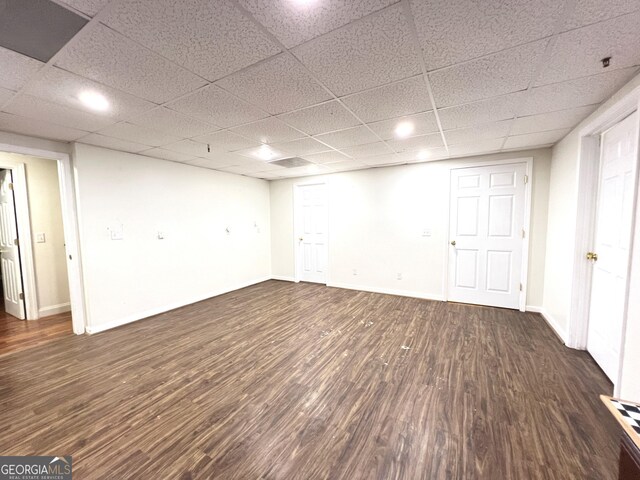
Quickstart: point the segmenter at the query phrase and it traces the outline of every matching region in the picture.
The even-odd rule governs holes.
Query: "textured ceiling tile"
[[[120,123],[104,128],[99,133],[103,135],[113,137],[132,142],[138,142],[152,146],[160,146],[176,142],[181,138],[129,123]]]
[[[400,153],[406,151],[420,150],[443,146],[442,137],[438,132],[437,134],[431,134],[412,137],[404,139],[398,139],[390,140],[387,142],[396,152]]]
[[[524,116],[566,109],[599,103],[608,98],[636,73],[637,69],[633,67],[628,69],[616,70],[601,74],[556,84],[533,88],[524,105],[518,113],[519,116]]]
[[[273,144],[272,147],[278,151],[281,151],[288,154],[296,156],[300,156],[313,154],[330,150],[330,148],[323,144],[311,138],[303,138],[293,141]]]
[[[96,15],[110,0],[63,0],[63,4],[64,3],[81,12],[87,15],[92,17]]]
[[[149,146],[140,143],[127,141],[94,133],[78,139],[78,142],[91,145],[98,146],[115,150],[133,153],[137,153],[149,149]]]
[[[272,165],[267,162],[256,160],[254,161],[246,161],[238,166],[225,167],[220,169],[226,172],[240,174],[248,174],[268,171],[279,170],[283,168],[276,165]]]
[[[376,155],[362,158],[357,160],[368,166],[379,166],[397,164],[401,161],[395,153],[388,154]]]
[[[358,126],[356,127],[324,134],[316,136],[315,138],[338,149],[358,145],[375,142],[380,139],[365,126]]]
[[[449,153],[445,147],[433,147],[417,151],[413,150],[397,154],[398,158],[402,160],[405,163],[421,163],[444,159],[448,157]]]
[[[234,154],[240,155],[246,157],[245,161],[249,161],[247,159],[258,161],[264,161],[261,157],[263,147],[254,147],[246,149],[240,150],[235,151]],[[268,161],[273,161],[289,157],[292,155],[276,149],[272,146],[269,146],[269,152],[272,154]]]
[[[0,87],[0,106],[7,102],[13,96],[15,92],[11,90]]]
[[[153,148],[139,153],[146,156],[177,162],[184,163],[195,160],[197,157],[159,148]]]
[[[26,95],[19,96],[4,109],[7,112],[22,116],[36,119],[79,130],[92,131],[98,130],[116,122],[115,119],[102,115],[94,114],[49,102],[43,100],[38,98]]]
[[[206,157],[210,152],[207,151],[207,147],[206,143],[197,142],[189,139],[185,139],[174,143],[163,145],[163,148],[169,150],[180,153],[197,157]]]
[[[385,154],[392,154],[393,150],[384,142],[375,142],[369,144],[354,146],[341,149],[342,153],[356,159]]]
[[[291,48],[310,39],[328,32],[383,8],[396,2],[398,0],[360,0],[356,1],[332,0],[325,0],[318,2],[297,2],[289,0],[239,0],[240,4],[250,12],[256,19],[276,36],[287,48]]]
[[[430,110],[432,108],[424,78],[420,75],[402,81],[345,97],[341,99],[347,107],[351,109],[357,116],[367,123]]]
[[[574,0],[574,7],[563,25],[563,29],[567,30],[606,20],[615,17],[636,11],[640,9],[640,4],[634,0],[609,0],[605,1],[599,0]]]
[[[280,52],[280,48],[269,40],[254,23],[248,19],[228,0],[130,0],[116,3],[104,21],[107,25],[180,65],[210,80],[216,80],[245,67]]]
[[[368,124],[369,127],[384,140],[388,140],[396,138],[395,129],[401,123],[408,122],[415,126],[411,136],[418,136],[439,131],[434,112],[428,112],[396,118]]]
[[[509,129],[512,123],[512,120],[504,120],[498,122],[471,127],[453,130],[449,130],[444,132],[445,137],[448,145],[453,145],[488,139],[505,137],[509,133]]]
[[[283,168],[277,172],[278,174],[283,177],[289,178],[303,176],[324,174],[331,173],[331,169],[326,166],[322,165],[309,165],[300,167],[292,168]]]
[[[504,146],[504,149],[508,149],[530,147],[553,144],[562,139],[565,135],[569,133],[571,128],[558,130],[541,132],[521,135],[510,136],[507,140]]]
[[[516,119],[510,134],[515,135],[567,128],[576,126],[578,123],[595,110],[596,105],[591,105],[567,110],[522,117]]]
[[[205,135],[195,137],[194,140],[202,143],[209,144],[212,150],[231,151],[249,148],[259,146],[261,143],[255,140],[246,138],[230,131],[221,131]]]
[[[559,35],[552,54],[546,63],[541,75],[535,85],[543,85],[596,74],[640,64],[640,12],[637,12]],[[604,69],[600,60],[608,56],[612,57],[610,66]]]
[[[181,137],[193,137],[218,130],[218,128],[212,125],[169,109],[161,107],[147,112],[130,120],[131,123],[152,129],[161,132],[175,135]]]
[[[331,95],[289,54],[282,54],[218,81],[218,85],[245,100],[273,114],[283,113],[319,103],[330,99]]]
[[[54,67],[47,70],[43,76],[27,87],[25,93],[65,106],[89,112],[93,112],[79,100],[79,93],[86,91],[97,92],[105,96],[109,103],[109,108],[103,115],[121,120],[137,115],[149,110],[156,105],[150,102],[79,76]]]
[[[344,161],[333,163],[327,165],[328,168],[335,172],[341,172],[346,171],[364,169],[369,167],[365,164],[355,160],[347,160],[349,161]]]
[[[505,95],[458,106],[440,109],[438,112],[444,130],[466,127],[489,122],[513,118],[517,112],[517,108],[523,101],[525,96],[525,92],[518,92]]]
[[[304,134],[290,127],[280,120],[276,118],[271,117],[266,119],[240,126],[230,129],[234,132],[244,136],[258,141],[262,143],[272,143],[292,140],[303,137]]]
[[[350,158],[337,151],[328,151],[326,152],[308,155],[304,155],[303,158],[317,164],[328,164],[349,161]]]
[[[44,64],[38,61],[12,51],[4,48],[0,47],[0,87],[12,90],[18,90],[24,86],[27,82]]]
[[[500,151],[504,138],[499,139],[491,139],[468,143],[456,145],[449,147],[450,157],[458,157],[482,154],[490,152]]]
[[[536,40],[552,34],[557,17],[563,12],[564,2],[555,0],[485,0],[481,1],[473,0],[411,0],[411,6],[428,70],[444,67]]]
[[[62,50],[56,64],[64,69],[157,103],[162,103],[203,86],[206,82],[194,74],[176,65],[105,26],[99,24],[79,41]]]
[[[199,158],[195,160],[189,162],[190,165],[213,169],[220,169],[226,167],[232,166],[241,162],[238,159],[243,157],[234,156],[228,157],[232,154],[224,154],[223,156],[217,157]]]
[[[476,60],[434,72],[430,76],[436,103],[438,107],[459,105],[478,100],[526,89],[530,82],[536,66],[545,48],[547,41],[545,40],[518,47]]]
[[[278,117],[290,125],[310,135],[312,135],[334,131],[358,125],[360,122],[346,109],[337,101],[332,101],[322,104],[281,115]]]
[[[413,43],[401,6],[397,5],[310,41],[295,48],[293,52],[310,69],[338,96],[345,95],[388,83],[417,74],[420,70],[418,46]]]
[[[267,117],[268,115],[257,108],[237,98],[214,85],[210,85],[191,94],[168,105],[169,108],[194,117],[206,122],[225,128],[247,123]]]
[[[55,140],[64,141],[73,141],[87,134],[89,132],[69,128],[30,118],[28,118],[6,113],[0,113],[0,131],[4,131]]]

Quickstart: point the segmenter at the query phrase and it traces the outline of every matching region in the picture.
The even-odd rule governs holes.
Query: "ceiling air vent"
[[[271,162],[269,163],[276,165],[286,168],[291,168],[303,166],[313,163],[300,157],[291,157]]]

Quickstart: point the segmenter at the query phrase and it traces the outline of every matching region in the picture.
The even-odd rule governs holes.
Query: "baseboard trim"
[[[265,276],[250,281],[235,285],[234,287],[222,289],[189,299],[188,301],[177,302],[141,312],[116,320],[99,325],[88,325],[85,331],[89,334],[95,334],[130,323],[186,306],[237,290],[270,280],[272,276]]]
[[[295,278],[293,277],[277,275],[273,275],[272,274],[271,279],[276,280],[292,282],[295,282]]]
[[[65,303],[39,308],[38,312],[40,318],[62,313],[65,313],[71,311],[71,307],[69,302]]]
[[[550,327],[563,344],[567,345],[567,332],[562,328],[560,326],[557,320],[547,311],[543,307],[535,306],[526,306],[526,311],[534,312],[535,313],[539,313]]]
[[[356,290],[368,292],[385,294],[408,297],[423,299],[427,300],[444,301],[443,295],[425,293],[421,292],[403,290],[382,288],[359,285],[336,282],[327,283],[328,287],[340,288],[352,290]]]

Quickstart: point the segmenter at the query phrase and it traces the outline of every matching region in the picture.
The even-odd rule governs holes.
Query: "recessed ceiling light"
[[[430,155],[429,151],[424,149],[419,151],[416,158],[419,160],[426,160]]]
[[[407,121],[399,123],[396,127],[395,132],[396,136],[402,138],[407,137],[413,133],[414,129],[414,124],[411,122]]]
[[[101,94],[97,92],[93,91],[84,91],[79,94],[79,98],[82,103],[89,108],[93,110],[100,111],[105,111],[109,109],[109,103],[107,99]]]
[[[274,159],[277,155],[268,145],[262,145],[257,151],[257,156],[261,159],[267,161]]]

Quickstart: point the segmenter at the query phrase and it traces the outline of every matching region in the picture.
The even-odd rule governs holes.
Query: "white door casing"
[[[296,185],[295,206],[295,227],[294,231],[295,235],[294,241],[296,246],[296,280],[310,282],[326,284],[327,278],[328,220],[327,188],[325,184],[315,184],[311,185]]]
[[[451,185],[449,247],[448,300],[452,301],[516,309],[521,308],[521,292],[526,239],[526,213],[527,163],[511,163],[455,169],[451,171]]]
[[[5,308],[6,312],[20,319],[25,319],[25,306],[24,302],[17,229],[11,170],[5,170],[0,173],[0,256]]]
[[[592,274],[587,343],[587,349],[608,377],[615,383],[618,378],[630,252],[631,235],[636,168],[636,152],[638,139],[637,122],[637,113],[634,113],[601,135],[600,175],[597,200],[595,233],[592,251],[597,254],[597,260],[592,260]]]

